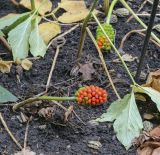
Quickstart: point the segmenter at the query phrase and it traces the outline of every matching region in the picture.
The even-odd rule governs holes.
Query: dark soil
[[[103,123],[93,126],[86,122],[96,118],[106,111],[111,102],[117,99],[112,89],[100,63],[97,52],[92,42],[88,36],[85,41],[84,52],[82,63],[90,62],[94,63],[96,71],[91,81],[84,81],[81,75],[73,76],[70,73],[75,64],[76,55],[80,33],[80,28],[77,29],[65,36],[66,42],[64,46],[62,47],[56,64],[48,94],[62,96],[68,95],[72,96],[79,87],[90,84],[100,86],[106,89],[109,93],[109,100],[107,104],[96,107],[78,107],[76,103],[68,102],[62,104],[66,107],[70,105],[74,105],[74,109],[77,114],[86,124],[86,126],[74,116],[72,118],[64,127],[57,124],[62,121],[62,117],[63,111],[58,109],[55,115],[56,116],[54,123],[39,117],[36,112],[40,107],[21,109],[28,116],[33,115],[33,120],[29,123],[28,144],[29,147],[38,154],[51,155],[59,154],[62,155],[88,155],[92,154],[107,155],[135,155],[136,149],[133,147],[127,151],[124,148],[116,138],[111,123]],[[13,66],[10,73],[6,74],[0,73],[0,84],[9,90],[21,100],[34,96],[44,91],[50,69],[55,52],[55,48],[51,45],[44,59],[34,60],[32,69],[28,71],[23,71],[20,77],[20,82],[18,82],[17,77],[16,66]],[[121,63],[116,63],[112,61],[118,58],[114,52],[104,53],[106,62],[111,72],[116,85],[117,89],[121,96],[125,95],[126,93],[130,91],[130,80]],[[17,116],[20,116],[20,112],[12,112],[10,106],[0,107],[0,111],[3,115],[6,122],[18,141],[23,144],[26,127],[26,123],[21,123]],[[150,42],[148,49],[148,52],[143,70],[146,75],[149,71],[153,71],[160,67],[160,49]],[[133,19],[130,23],[126,23],[126,18],[119,18],[119,22],[113,25],[116,30],[116,46],[118,47],[123,36],[132,29],[139,29],[143,28]],[[18,149],[9,136],[1,124],[0,125],[0,150],[1,154],[12,154],[19,150]],[[124,48],[124,52],[139,57],[142,47],[144,38],[143,38],[137,34],[131,36],[125,44]],[[0,17],[11,12],[22,12],[25,10],[18,8],[8,0],[4,1],[0,0]],[[87,144],[89,140],[99,141],[103,146],[97,151],[89,148]],[[142,1],[131,1],[129,2],[134,10],[138,10]],[[127,63],[127,64],[133,73],[137,70],[137,61]],[[0,56],[7,60],[12,58],[10,54]],[[7,52],[2,44],[0,46],[0,52]],[[151,8],[151,5],[147,5],[144,10],[150,12]],[[91,25],[90,27],[94,33],[95,32],[96,26]],[[63,26],[63,30],[67,30],[71,26]],[[148,17],[143,19],[147,24]],[[45,129],[40,128],[42,125],[46,125]],[[141,83],[145,83],[145,79],[141,79]],[[156,18],[156,22],[160,22],[160,19]],[[49,105],[44,102],[43,106]],[[144,104],[144,110],[147,109]],[[117,7],[121,7],[120,3]]]

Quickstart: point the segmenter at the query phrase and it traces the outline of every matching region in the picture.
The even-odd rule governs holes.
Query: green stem
[[[128,10],[140,24],[146,29],[147,29],[147,27],[143,22],[134,12],[125,1],[126,0],[121,0],[119,1],[123,4],[126,9],[128,9]],[[160,45],[160,40],[152,31],[151,35]]]
[[[129,75],[131,80],[132,80],[132,81],[135,86],[136,83],[134,79],[127,66],[119,52],[112,42],[103,28],[100,23],[96,16],[92,13],[93,16],[99,26],[107,39],[110,43],[112,47],[115,51],[119,57],[119,58],[121,61],[128,74]]]
[[[113,9],[118,0],[113,0],[110,6],[107,18],[106,23],[109,24],[110,22],[111,17],[112,15]]]
[[[35,0],[30,0],[31,5],[31,9],[34,10],[35,10]]]
[[[110,2],[109,0],[104,0],[104,5],[103,3],[105,15],[107,16],[108,14],[109,9],[110,5],[109,6]]]
[[[80,41],[77,54],[77,64],[79,62],[81,57],[83,53],[84,39],[85,41],[86,33],[86,28],[89,21],[92,15],[92,13],[95,8],[98,1],[99,0],[94,0],[93,4],[88,15],[84,20],[81,31],[80,40]]]
[[[35,101],[44,100],[52,101],[50,100],[59,101],[76,101],[76,97],[61,97],[47,96],[43,96],[37,97],[38,96],[31,98],[30,98],[23,101],[15,104],[13,107],[13,111],[15,111],[21,107],[26,106],[24,105],[29,105],[34,104]]]
[[[76,97],[63,97],[49,96],[41,96],[37,98],[40,100],[48,100],[61,101],[75,101],[76,99]]]

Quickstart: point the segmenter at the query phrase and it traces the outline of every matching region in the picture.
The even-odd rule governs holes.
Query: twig
[[[100,49],[99,48],[95,39],[92,33],[88,27],[86,29],[89,35],[93,42],[96,47],[99,54],[99,56],[102,62],[102,64],[107,75],[109,80],[116,95],[118,99],[122,99],[121,98],[116,89],[112,79],[109,72],[107,67],[103,56]]]
[[[137,13],[139,13],[145,5],[147,2],[147,0],[146,0],[140,5],[142,6],[138,9]],[[128,18],[127,22],[130,22],[133,17],[134,19],[134,16],[132,15]]]
[[[57,45],[57,47],[56,47],[56,52],[52,63],[52,65],[50,70],[50,72],[48,77],[47,84],[46,84],[46,90],[45,91],[48,92],[48,89],[50,85],[51,79],[52,78],[52,75],[55,67],[55,64],[56,64],[57,58],[58,56],[60,51],[60,49],[65,44],[65,39],[63,38],[63,42],[62,42],[59,45]],[[57,44],[58,44],[58,43]]]
[[[138,16],[145,17],[146,16],[150,16],[152,14],[146,13],[142,14],[135,14]],[[160,16],[160,14],[156,14],[156,16]]]
[[[11,52],[12,50],[6,39],[2,36],[0,37],[0,41],[2,41],[2,42],[7,49]]]
[[[78,24],[74,26],[73,27],[62,34],[61,34],[55,38],[50,41],[50,43],[49,43],[47,48],[51,47],[50,46],[53,42],[54,41],[65,36],[66,35],[70,33],[74,30],[80,25]]]
[[[149,3],[153,5],[153,1],[149,0],[147,0],[148,2]],[[160,9],[160,5],[158,5],[159,10]]]
[[[83,125],[86,125],[86,123],[79,117],[75,111],[74,109],[73,112],[74,114]]]
[[[22,149],[22,146],[21,145],[16,139],[9,129],[6,123],[3,118],[2,114],[0,112],[0,119],[4,127],[10,136],[11,138],[20,149]]]
[[[26,149],[27,145],[27,140],[29,127],[29,124],[32,119],[32,116],[31,116],[28,121],[26,127],[25,135],[24,140],[24,151]]]
[[[131,33],[136,33],[140,34],[140,35],[145,37],[145,34],[141,33],[145,31],[145,29],[140,29],[142,30],[132,30],[125,35],[122,40],[120,44],[120,45],[119,49],[122,50],[123,50],[124,44],[127,39],[133,34]],[[159,44],[154,40],[150,38],[151,43],[152,42],[160,48],[160,44]]]
[[[19,6],[19,3],[15,0],[11,0],[11,1],[14,5]]]

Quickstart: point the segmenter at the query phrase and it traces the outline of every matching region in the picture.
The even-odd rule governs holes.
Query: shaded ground
[[[109,93],[109,100],[108,104],[93,108],[90,107],[86,108],[77,106],[76,103],[63,103],[66,107],[70,105],[74,105],[74,109],[79,116],[87,125],[83,125],[76,117],[73,117],[70,123],[65,127],[59,126],[46,121],[40,118],[35,114],[29,128],[28,139],[28,146],[37,153],[42,153],[46,155],[62,154],[67,155],[88,155],[92,154],[107,155],[135,155],[135,148],[131,148],[128,152],[124,148],[116,138],[111,123],[103,123],[97,126],[90,126],[87,122],[101,115],[106,109],[112,101],[116,100],[116,97],[105,75],[102,67],[99,63],[98,53],[89,37],[86,38],[84,50],[83,62],[94,62],[94,67],[97,69],[91,81],[84,82],[81,77],[81,75],[74,77],[69,74],[74,65],[80,33],[80,28],[77,29],[66,36],[65,35],[66,43],[61,50],[56,64],[56,68],[53,74],[52,81],[52,85],[49,90],[49,95],[73,95],[76,90],[81,86],[93,84],[105,88]],[[18,82],[16,76],[16,66],[13,66],[11,72],[8,74],[4,74],[0,73],[0,84],[11,91],[14,94],[22,100],[42,92],[46,83],[51,66],[55,51],[55,50],[51,45],[44,59],[34,60],[33,63],[33,68],[29,71],[23,71],[21,78],[20,76],[21,83]],[[112,62],[112,60],[117,59],[117,56],[113,52],[104,54],[106,62],[110,69],[118,91],[122,96],[128,92],[130,88],[130,82],[128,77],[121,64]],[[20,122],[17,118],[20,114],[19,112],[13,113],[11,109],[7,107],[0,107],[0,111],[3,115],[9,127],[12,131],[19,142],[23,145],[24,136],[26,125]],[[150,43],[148,50],[148,54],[143,71],[145,73],[160,68],[160,50],[154,44]],[[114,25],[117,34],[116,41],[117,48],[123,36],[132,29],[138,29],[142,27],[134,20],[129,23],[125,23],[126,19],[122,18],[119,18],[119,22]],[[137,35],[132,35],[126,43],[124,49],[125,53],[129,53],[135,56],[139,56],[142,48],[144,38]],[[18,150],[17,146],[12,141],[0,123],[0,151],[2,155],[5,150],[9,155]],[[9,0],[6,1],[0,0],[0,17],[11,12],[21,12],[22,10],[13,5]],[[101,141],[102,147],[97,152],[87,147],[87,142],[91,140]],[[127,63],[132,72],[136,71],[137,61]],[[134,2],[130,1],[130,3],[136,11],[139,7],[142,1]],[[1,57],[4,59],[11,59],[11,56],[8,54]],[[0,48],[0,52],[7,52],[1,44]],[[145,9],[145,11],[152,10],[149,4]],[[40,129],[40,125],[46,125],[46,129]],[[64,30],[69,29],[69,26],[63,26]],[[90,26],[93,31],[95,31],[95,26]],[[24,112],[29,116],[31,112],[26,111]],[[57,114],[57,121],[62,117]],[[155,22],[159,22],[158,17]],[[145,82],[144,78],[141,82]],[[147,18],[144,20],[147,22]]]

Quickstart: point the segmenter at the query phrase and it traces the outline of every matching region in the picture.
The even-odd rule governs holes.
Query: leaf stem
[[[108,25],[110,22],[110,20],[112,15],[113,9],[118,0],[113,0],[109,8],[109,10],[106,22]]]
[[[135,13],[125,1],[126,0],[120,0],[120,1],[124,6],[127,10],[128,8],[128,10],[140,24],[146,29],[147,29],[147,27],[143,22]],[[160,40],[152,31],[151,35],[160,45]]]
[[[35,10],[35,0],[30,0],[31,5],[31,9],[34,10]]]
[[[76,101],[76,97],[75,96],[73,97],[64,97],[50,96],[35,96],[37,97],[30,98],[23,101],[15,104],[13,107],[13,111],[15,111],[21,107],[26,106],[24,105],[29,105],[33,104],[33,102],[41,100],[45,100],[52,101],[52,100],[57,101]]]
[[[81,31],[80,39],[77,55],[77,64],[79,62],[81,57],[83,53],[83,52],[82,49],[83,51],[84,42],[86,35],[86,28],[89,21],[92,15],[92,13],[95,8],[98,1],[99,0],[94,0],[93,4],[88,15],[84,20]]]
[[[105,14],[107,17],[109,9],[110,5],[109,6],[110,2],[109,0],[104,0],[104,1],[103,5]]]
[[[127,66],[119,52],[112,42],[103,28],[100,23],[96,16],[95,16],[93,12],[92,14],[95,20],[101,29],[107,39],[110,43],[113,49],[114,49],[122,63],[127,72],[130,77],[130,78],[135,86],[136,83],[132,75]]]

